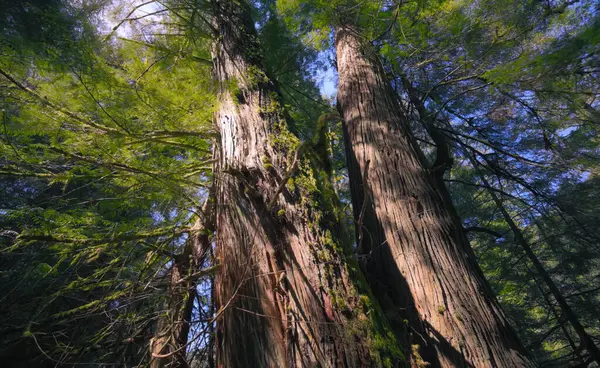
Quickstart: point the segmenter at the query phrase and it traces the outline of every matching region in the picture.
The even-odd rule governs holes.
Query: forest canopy
[[[0,359],[6,367],[86,366],[129,367],[596,367],[600,366],[600,123],[600,5],[594,0],[381,0],[377,1],[217,0],[0,0],[0,317]]]

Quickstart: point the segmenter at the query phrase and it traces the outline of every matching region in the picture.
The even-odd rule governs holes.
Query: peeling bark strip
[[[362,226],[365,234],[362,247],[368,254],[366,267],[370,283],[386,312],[405,318],[414,333],[412,337],[413,349],[421,355],[413,354],[412,361],[413,366],[423,366],[423,359],[433,366],[450,367],[518,367],[531,366],[517,338],[488,288],[469,258],[470,246],[436,188],[432,175],[427,170],[388,84],[376,55],[351,27],[337,27],[336,32],[336,44],[339,79],[338,102],[343,119],[348,153],[350,179],[355,218],[361,213],[360,203],[369,203]],[[367,184],[371,200],[365,201],[360,179],[368,162],[370,162]],[[396,317],[395,326],[401,326]]]
[[[362,277],[348,247],[338,241],[340,228],[335,204],[327,173],[319,170],[308,143],[302,144],[287,128],[287,123],[276,88],[263,71],[262,59],[248,4],[244,1],[218,0],[213,3],[213,25],[219,32],[213,51],[215,77],[219,84],[219,104],[215,119],[221,135],[220,150],[217,167],[217,236],[217,262],[223,266],[215,277],[218,365],[224,367],[369,367],[395,364],[400,357],[395,338],[388,328],[377,306],[371,300],[367,286],[358,287]]]

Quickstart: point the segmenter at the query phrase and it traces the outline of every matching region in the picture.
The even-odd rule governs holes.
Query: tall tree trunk
[[[212,210],[208,205],[213,201],[209,199],[204,207],[203,213],[208,215],[205,219],[197,219],[181,253],[175,256],[171,269],[168,299],[166,305],[166,311],[158,320],[156,332],[150,343],[150,351],[151,355],[150,368],[157,368],[167,367],[174,368],[183,368],[188,367],[186,356],[188,337],[196,293],[197,275],[211,246],[208,234],[212,228]]]
[[[436,154],[434,162],[430,165],[429,170],[433,179],[437,190],[444,202],[446,209],[454,222],[453,226],[458,229],[463,229],[462,221],[453,203],[451,195],[445,183],[444,178],[445,173],[451,169],[454,163],[454,159],[452,153],[452,145],[446,136],[437,126],[436,114],[427,110],[424,98],[420,97],[421,96],[404,74],[401,78],[404,88],[409,98],[410,102],[416,109],[422,124],[431,138],[436,148]],[[478,274],[488,294],[493,296],[493,291],[487,281],[483,272],[477,262],[477,258],[474,253],[466,236],[464,240],[466,243],[465,252],[474,272]],[[422,153],[418,149],[418,153]]]
[[[413,365],[419,365],[423,359],[435,366],[512,367],[531,366],[517,338],[486,284],[469,260],[470,246],[462,229],[458,228],[424,163],[374,51],[351,27],[341,26],[336,28],[336,44],[339,79],[338,102],[343,119],[347,144],[351,187],[355,218],[366,234],[358,246],[366,260],[366,268],[375,293],[380,300],[391,300],[398,311],[402,312],[420,339],[422,357],[413,356]]]
[[[504,206],[498,195],[492,190],[488,181],[483,175],[480,175],[483,185],[488,188],[488,192],[501,214],[513,233],[515,241],[519,244],[534,267],[536,271],[548,288],[556,301],[563,315],[569,322],[579,337],[581,343],[593,360],[600,365],[600,350],[578,319],[576,314],[571,308],[567,301],[562,294],[529,244],[520,228],[514,221]],[[478,163],[473,157],[469,156],[469,159],[476,169],[478,168]]]
[[[390,364],[400,356],[395,340],[376,304],[371,300],[367,286],[347,244],[339,242],[340,224],[333,190],[326,170],[321,170],[311,142],[301,143],[289,130],[279,95],[273,83],[264,72],[263,63],[248,4],[242,0],[218,0],[213,2],[213,26],[218,32],[213,52],[215,76],[219,84],[219,103],[215,118],[221,137],[217,169],[217,262],[223,266],[215,277],[217,332],[217,364],[221,367],[354,367]]]

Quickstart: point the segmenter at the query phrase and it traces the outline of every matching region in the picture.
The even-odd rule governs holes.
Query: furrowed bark
[[[515,242],[520,245],[537,272],[547,286],[559,307],[563,315],[569,322],[579,337],[581,345],[585,348],[592,359],[600,365],[600,350],[591,337],[587,332],[577,317],[576,313],[573,311],[565,298],[562,294],[529,244],[520,228],[512,218],[504,206],[499,196],[493,191],[488,188],[488,193],[496,205],[506,223],[507,223],[513,233]],[[480,174],[480,178],[485,187],[491,188],[490,184],[484,176]],[[474,157],[469,156],[469,159],[477,170],[478,164]]]
[[[427,110],[424,99],[419,96],[419,93],[404,74],[401,78],[404,88],[408,95],[410,101],[416,109],[422,124],[425,128],[434,143],[436,147],[436,154],[435,159],[429,168],[432,177],[437,190],[444,202],[446,210],[452,219],[454,228],[461,229],[464,234],[465,251],[472,270],[478,275],[484,289],[483,291],[494,298],[494,293],[486,279],[484,274],[477,262],[477,258],[474,253],[466,236],[469,231],[483,231],[492,234],[489,229],[485,229],[474,227],[464,228],[460,217],[453,204],[451,195],[446,186],[444,180],[445,173],[451,169],[454,163],[454,159],[452,153],[452,145],[444,133],[437,127],[435,114]],[[423,162],[426,161],[420,150],[417,150],[422,157]],[[494,236],[501,237],[497,232]]]
[[[280,97],[273,83],[264,72],[260,50],[249,7],[245,1],[220,0],[213,2],[213,26],[219,33],[213,48],[215,77],[218,82],[219,105],[215,118],[221,137],[217,169],[217,262],[223,266],[215,277],[217,333],[217,365],[221,367],[368,367],[392,364],[401,357],[395,340],[377,306],[370,298],[368,287],[361,283],[362,276],[348,246],[341,241],[340,212],[335,205],[335,195],[327,170],[323,171],[311,142],[302,143],[290,132]]]
[[[427,169],[385,76],[376,54],[371,49],[350,26],[340,26],[335,29],[339,79],[338,94],[338,106],[343,117],[352,196],[355,218],[361,213],[360,203],[369,203],[363,223],[365,233],[364,242],[367,276],[379,300],[392,300],[381,304],[391,315],[390,304],[401,317],[407,319],[413,332],[413,366],[421,366],[428,361],[432,366],[453,367],[516,367],[531,366],[517,338],[486,284],[470,259],[471,250],[465,235],[441,195],[431,174]],[[367,162],[370,162],[367,184],[371,200],[364,202],[365,189],[359,184]]]

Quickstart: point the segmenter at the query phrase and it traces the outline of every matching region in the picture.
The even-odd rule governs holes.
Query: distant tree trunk
[[[216,368],[215,359],[215,343],[216,339],[215,334],[215,325],[213,321],[209,322],[208,330],[209,336],[207,350],[207,368]],[[208,316],[213,316],[215,312],[215,287],[214,276],[211,276],[210,281],[210,300],[208,312]],[[211,248],[211,260],[214,260],[214,255]]]
[[[217,332],[217,366],[222,367],[368,367],[391,363],[400,357],[396,342],[376,304],[370,299],[368,289],[347,244],[339,242],[340,227],[334,192],[326,170],[322,170],[311,142],[301,143],[288,129],[288,122],[275,86],[265,73],[250,8],[245,1],[218,0],[213,3],[213,26],[218,32],[213,51],[215,76],[219,84],[219,102],[216,121],[221,137],[217,171],[217,210],[216,261],[223,266],[215,277]]]
[[[547,286],[559,307],[563,315],[569,322],[579,337],[581,343],[593,360],[600,365],[600,350],[578,319],[576,314],[572,309],[538,258],[526,239],[520,228],[514,221],[504,206],[498,195],[492,190],[488,181],[483,175],[480,175],[483,185],[488,188],[488,192],[501,214],[513,233],[515,242],[520,245],[537,272]],[[471,162],[477,169],[478,163],[474,158],[469,156]]]
[[[462,229],[458,227],[426,166],[388,83],[377,56],[370,46],[350,26],[340,26],[335,29],[339,79],[338,103],[344,122],[352,197],[358,230],[365,233],[357,246],[362,255],[371,285],[387,312],[392,304],[408,321],[415,334],[412,339],[422,346],[413,345],[413,365],[422,366],[424,360],[434,366],[451,367],[521,367],[530,365],[517,338],[486,284],[469,259],[470,246]]]
[[[564,316],[560,315],[546,292],[543,288],[538,281],[536,277],[534,277],[533,280],[536,286],[543,298],[550,311],[556,320],[559,328],[560,328],[565,338],[569,344],[573,353],[573,360],[579,360],[581,364],[585,363],[583,358],[580,353],[581,348],[580,350],[576,345],[569,332],[565,325],[566,322],[568,322]],[[533,271],[527,266],[528,272],[533,273]],[[539,345],[541,345],[544,340],[540,340]],[[556,327],[552,327],[553,330]]]
[[[188,337],[196,293],[197,279],[194,274],[198,272],[204,261],[210,246],[210,241],[207,229],[212,229],[212,220],[208,218],[203,221],[198,219],[189,235],[181,254],[176,255],[171,268],[169,293],[165,311],[158,320],[156,332],[150,343],[150,351],[151,355],[150,368],[157,368],[167,367],[172,368],[183,368],[188,367],[186,356]],[[211,217],[212,210],[205,206],[204,213]]]

